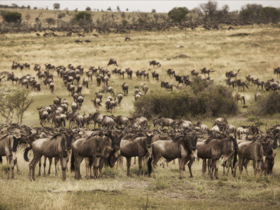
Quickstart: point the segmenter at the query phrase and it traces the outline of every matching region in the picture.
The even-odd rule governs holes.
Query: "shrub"
[[[279,92],[270,92],[262,95],[257,101],[252,104],[250,111],[253,115],[261,116],[266,115],[272,115],[278,113],[280,113],[280,96]]]
[[[11,22],[15,23],[19,22],[20,23],[22,19],[21,20],[22,16],[21,13],[15,12],[7,12],[3,15],[5,16],[3,17],[6,22],[11,23]]]
[[[216,117],[226,115],[232,115],[237,113],[238,109],[237,103],[232,95],[232,90],[224,86],[218,85],[210,85],[203,82],[199,83],[194,83],[190,90],[188,91],[172,92],[160,91],[156,93],[151,93],[140,98],[134,103],[135,109],[135,115],[140,115],[144,116],[149,119],[156,117],[166,117],[175,119],[178,118],[186,118],[198,116]]]

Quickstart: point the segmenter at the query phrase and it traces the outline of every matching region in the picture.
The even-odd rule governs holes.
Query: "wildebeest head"
[[[120,143],[123,136],[123,133],[119,131],[113,131],[115,132],[109,131],[105,134],[105,135],[111,139],[111,143],[112,151],[111,151],[108,159],[108,163],[110,167],[113,167],[118,158],[120,154]]]
[[[272,147],[270,143],[269,139],[265,138],[261,140],[261,144],[263,149],[263,156],[267,156],[267,155],[269,151]]]
[[[64,137],[61,142],[63,148],[64,145],[65,147],[65,149],[69,151],[70,149],[71,151],[71,145],[73,137],[73,134],[71,130],[67,130],[64,134],[65,139]]]

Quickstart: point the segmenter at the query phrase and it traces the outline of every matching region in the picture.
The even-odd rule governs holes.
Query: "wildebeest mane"
[[[173,140],[173,142],[177,142],[181,137],[186,137],[183,135],[181,136],[175,137]]]
[[[64,136],[64,133],[58,133],[53,136],[52,137],[50,140],[52,140],[59,136],[63,136],[62,135]]]
[[[6,138],[9,134],[7,134],[3,136],[0,140],[0,141]]]

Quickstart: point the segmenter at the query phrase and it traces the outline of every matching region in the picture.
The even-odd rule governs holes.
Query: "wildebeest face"
[[[153,137],[153,133],[152,132],[148,132],[146,135],[146,140],[147,138],[146,143],[147,148],[150,148],[151,146],[152,139]]]
[[[71,146],[73,135],[72,133],[67,133],[65,134],[66,140],[66,149],[69,150],[71,149]]]
[[[263,156],[267,156],[268,150],[268,149],[270,142],[268,139],[263,139],[261,143],[263,147]]]
[[[196,148],[197,142],[197,136],[192,136],[191,139],[191,147],[192,151],[194,151],[198,148]]]

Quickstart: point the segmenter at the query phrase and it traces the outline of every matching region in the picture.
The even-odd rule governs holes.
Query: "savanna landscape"
[[[151,130],[155,129],[153,119],[172,116],[177,120],[189,120],[195,125],[199,120],[211,129],[216,117],[225,117],[229,123],[237,128],[242,125],[247,126],[257,126],[261,133],[278,124],[280,115],[277,110],[271,114],[260,107],[266,104],[262,101],[255,100],[255,93],[260,93],[262,97],[269,97],[269,94],[278,94],[278,90],[257,89],[256,85],[246,80],[245,76],[251,75],[255,79],[259,78],[265,82],[271,79],[278,80],[278,74],[274,74],[274,70],[280,66],[279,56],[280,44],[280,23],[233,25],[229,31],[229,24],[219,24],[219,29],[206,30],[202,25],[198,25],[194,30],[176,25],[164,30],[134,30],[124,33],[101,33],[96,30],[86,32],[81,28],[75,28],[78,32],[66,37],[67,31],[53,30],[48,23],[43,31],[17,32],[14,27],[10,33],[0,33],[0,77],[5,76],[0,83],[1,91],[8,89],[25,90],[32,102],[22,117],[22,124],[32,128],[41,127],[38,107],[48,107],[57,96],[72,103],[73,98],[55,69],[48,71],[53,74],[54,92],[37,77],[33,68],[35,64],[41,65],[41,71],[45,71],[45,64],[68,67],[69,63],[75,66],[82,65],[85,74],[81,75],[80,85],[90,67],[107,69],[110,73],[116,68],[133,70],[132,80],[125,73],[124,78],[112,73],[107,84],[114,88],[114,94],[104,92],[105,84],[97,85],[96,74],[89,82],[89,88],[83,87],[82,92],[84,101],[78,113],[87,115],[97,112],[107,115],[134,117],[145,113]],[[206,174],[202,175],[202,159],[194,161],[192,168],[193,175],[190,179],[188,167],[183,173],[183,179],[179,178],[179,159],[166,165],[162,157],[152,176],[148,176],[147,164],[143,163],[143,174],[138,175],[138,163],[131,165],[131,176],[127,177],[126,161],[119,167],[104,167],[102,177],[91,179],[85,178],[86,171],[83,161],[81,165],[82,180],[76,180],[67,163],[66,181],[61,181],[61,168],[60,163],[57,177],[52,166],[50,175],[38,176],[38,163],[35,172],[36,181],[29,181],[29,163],[24,160],[23,154],[28,144],[22,143],[17,147],[17,160],[20,171],[15,168],[15,177],[7,180],[7,164],[4,156],[0,171],[0,209],[238,209],[279,209],[280,201],[280,166],[279,147],[276,151],[274,162],[273,173],[268,175],[259,172],[255,177],[252,162],[248,166],[248,175],[244,170],[241,177],[238,170],[235,178],[230,172],[228,176],[223,175],[222,158],[219,162],[218,179],[212,179]],[[168,96],[167,101],[177,100],[176,97],[186,93],[193,97],[200,94],[195,92],[194,86],[183,83],[181,90],[174,87],[179,84],[174,77],[167,74],[168,69],[174,70],[176,75],[187,76],[193,81],[205,83],[207,87],[211,86],[220,87],[232,95],[234,111],[215,115],[214,110],[201,113],[190,113],[183,110],[181,115],[172,111],[170,107],[161,107],[165,112],[154,113],[146,108],[145,104],[160,96]],[[12,72],[19,78],[28,74],[33,75],[42,86],[39,92],[7,80],[8,72]],[[228,86],[226,72],[240,70],[236,78],[246,82],[247,88]],[[119,93],[123,94],[122,102],[111,111],[106,109],[105,104],[106,98],[110,95],[114,98]],[[60,12],[51,10],[28,11],[32,20],[40,14],[40,18],[55,17]],[[141,88],[144,84],[148,84],[148,92],[135,101],[135,88]],[[102,92],[103,96],[102,106],[95,107],[92,101],[98,92]],[[13,62],[30,64],[30,69],[11,69]],[[149,78],[137,78],[135,74],[137,70],[149,72]],[[173,83],[173,91],[161,87],[161,81]],[[204,67],[211,70],[209,81],[203,79],[208,75],[202,75],[201,71]],[[235,100],[236,94],[242,94],[246,100],[245,105]],[[123,83],[129,84],[128,94],[124,96],[122,87]],[[102,12],[92,12],[95,21],[102,16]],[[110,59],[116,59],[118,66],[107,65]],[[191,75],[192,70],[198,71],[201,78],[197,80],[196,76]],[[211,94],[211,88],[204,88],[204,97]],[[209,103],[219,106],[220,102],[209,98]],[[153,79],[152,74],[155,70],[159,75],[159,80]],[[0,118],[2,128],[7,123],[5,117]],[[152,60],[160,62],[158,66],[149,65]],[[46,120],[45,127],[57,127]],[[58,36],[43,36],[44,33],[54,33]],[[93,129],[94,125],[90,122],[86,129]],[[23,16],[27,15],[28,10],[22,10]],[[29,159],[32,159],[33,153],[29,151]],[[129,15],[137,17],[137,13],[129,13]],[[15,118],[9,122],[17,123]],[[123,19],[119,13],[119,22]],[[70,126],[67,120],[65,128]],[[126,36],[131,39],[125,42]],[[14,11],[14,9],[3,9],[9,11]],[[75,88],[79,84],[74,82]],[[278,104],[276,99],[272,103]],[[77,44],[76,40],[83,41]]]

